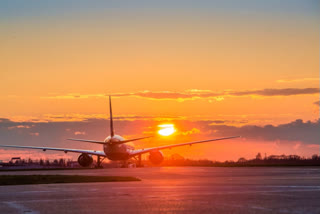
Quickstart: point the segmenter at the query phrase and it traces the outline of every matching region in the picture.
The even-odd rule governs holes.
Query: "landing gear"
[[[143,167],[142,162],[141,154],[139,155],[138,156],[138,162],[137,167]]]
[[[142,154],[138,155],[138,158],[134,157],[135,158],[137,162],[136,167],[143,167],[141,155]]]
[[[136,162],[129,160],[125,160],[121,161],[121,162],[119,166],[122,168],[135,168],[139,166],[137,165]]]
[[[129,164],[127,160],[124,160],[122,163],[121,168],[128,168]]]
[[[102,163],[105,158],[103,156],[101,159],[101,156],[97,156],[97,166],[96,164],[95,168],[103,168]]]

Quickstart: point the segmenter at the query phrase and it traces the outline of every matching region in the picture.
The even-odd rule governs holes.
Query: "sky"
[[[138,148],[240,134],[241,139],[165,151],[167,155],[178,153],[191,158],[205,158],[213,160],[227,160],[241,157],[252,158],[258,152],[272,154],[295,154],[309,156],[319,152],[319,65],[319,28],[320,12],[319,1],[275,0],[181,1],[177,0],[169,1],[31,1],[5,0],[0,2],[0,144],[70,147],[80,147],[88,149],[98,149],[99,145],[91,145],[67,142],[63,139],[70,137],[77,137],[100,140],[108,135],[108,110],[107,95],[113,95],[116,132],[127,137],[137,137],[155,133],[159,124],[174,124],[177,131],[174,136],[137,142],[133,145]],[[43,154],[37,151],[0,150],[0,160],[6,160],[14,154],[33,156]],[[53,157],[58,153],[47,153]]]

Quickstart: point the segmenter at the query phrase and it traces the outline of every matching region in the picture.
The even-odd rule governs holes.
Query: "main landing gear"
[[[105,158],[106,157],[97,156],[97,166],[96,164],[95,168],[103,168],[102,163]]]
[[[123,160],[121,163],[120,167],[123,168],[132,168],[132,167],[134,168],[143,167],[141,155],[139,155],[136,157],[135,155],[134,159],[137,161]]]
[[[141,155],[142,157],[141,153],[140,156],[139,154],[137,159],[137,157],[133,157],[135,158],[137,162],[136,167],[143,167],[142,160]]]

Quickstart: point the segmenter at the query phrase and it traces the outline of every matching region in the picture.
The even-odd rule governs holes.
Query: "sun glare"
[[[158,125],[158,127],[162,128],[157,132],[161,135],[164,136],[168,136],[172,134],[176,131],[173,124],[161,124],[163,125]]]

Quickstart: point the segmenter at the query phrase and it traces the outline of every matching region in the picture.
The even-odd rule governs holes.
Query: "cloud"
[[[243,124],[241,125],[246,124],[250,121],[248,120],[211,120],[211,123],[208,125],[212,125],[225,124]]]
[[[32,132],[28,134],[32,135],[30,136],[39,136],[39,133],[37,132],[33,132],[35,133]]]
[[[217,125],[211,126],[215,133],[221,135],[219,136],[238,135],[243,136],[244,138],[256,140],[267,141],[275,141],[279,140],[297,142],[301,142],[307,144],[316,144],[320,142],[320,119],[314,122],[308,121],[304,123],[302,119],[298,119],[294,121],[286,124],[282,124],[277,126],[271,125],[259,126],[251,125],[247,125],[239,127],[222,125]]]
[[[78,131],[74,132],[74,135],[86,135],[86,132],[83,132]]]
[[[196,128],[192,128],[191,130],[179,133],[182,135],[188,135],[199,134],[201,131],[200,130]]]
[[[11,123],[12,121],[10,119],[6,118],[0,118],[0,123],[4,124],[7,123]]]
[[[307,147],[311,148],[315,148],[318,149],[320,146],[319,144],[311,144],[307,145]]]
[[[317,101],[312,104],[314,104],[320,106],[320,101]]]
[[[110,117],[106,114],[46,114],[36,117],[14,117],[16,116],[10,117],[9,123],[10,122],[31,122],[35,123],[54,122],[67,122],[86,121],[92,119],[107,119]],[[156,121],[185,119],[185,117],[181,116],[160,115],[158,116],[150,116],[128,115],[115,115],[114,114],[113,119],[119,121],[125,121],[146,120],[152,120]],[[8,127],[8,129],[13,129],[18,127],[13,126],[12,127]],[[22,125],[20,125],[19,128],[22,128]],[[23,127],[28,129],[28,126]],[[1,118],[0,121],[1,123]]]
[[[282,79],[275,81],[278,83],[292,83],[299,82],[314,81],[319,81],[319,78],[301,78],[299,79]]]
[[[222,92],[214,92],[207,90],[197,90],[193,89],[192,91],[188,90],[184,92],[173,92],[167,91],[157,92],[145,91],[133,93],[123,93],[113,94],[113,96],[133,96],[145,98],[156,99],[160,100],[167,99],[172,100],[170,99],[182,100],[180,101],[186,100],[204,98],[210,98],[218,100],[223,100],[223,96],[255,96],[253,95],[260,96],[285,96],[302,95],[315,94],[319,93],[319,88],[285,88],[283,89],[264,89],[258,90],[236,91],[232,91],[230,90]]]
[[[24,129],[29,129],[33,126],[25,125],[16,125],[18,126],[14,126],[8,127],[8,130],[17,129],[26,128]]]
[[[241,96],[253,95],[266,96],[285,96],[302,95],[319,94],[319,88],[287,88],[283,89],[272,89],[254,90],[248,91],[234,92],[230,92],[230,95]]]
[[[182,101],[200,99],[208,99],[213,100],[220,101],[224,100],[224,97],[230,97],[253,96],[267,97],[280,96],[308,95],[319,94],[319,88],[285,88],[281,89],[261,89],[257,90],[235,91],[230,90],[219,92],[214,92],[210,90],[191,89],[180,92],[164,91],[156,91],[152,92],[147,90],[143,91],[127,93],[114,93],[110,95],[117,97],[136,97],[149,99],[154,100],[174,100],[182,102]],[[73,94],[65,94],[67,95],[62,95],[43,97],[41,98],[50,99],[83,99],[95,97],[97,98],[106,97],[106,95],[100,94],[91,94],[87,95]]]
[[[86,99],[91,98],[106,97],[106,95],[104,94],[86,94],[72,93],[68,93],[70,94],[62,95],[57,95],[41,97],[41,98],[46,99]]]
[[[220,93],[206,92],[198,92],[200,91],[194,92],[190,91],[182,92],[159,91],[160,92],[142,91],[141,92],[127,93],[119,93],[113,94],[111,95],[120,97],[127,96],[131,96],[156,100],[175,100],[179,101],[192,100],[202,98],[212,98],[220,95]]]
[[[301,146],[301,143],[296,143],[293,147],[294,150],[298,150]]]

